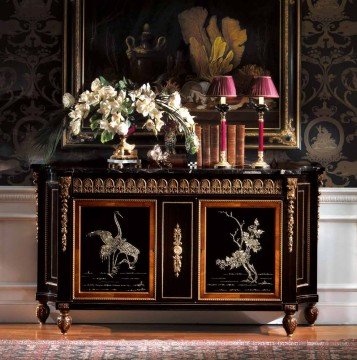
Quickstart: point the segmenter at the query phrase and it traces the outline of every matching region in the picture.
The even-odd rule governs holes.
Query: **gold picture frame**
[[[266,114],[264,140],[266,149],[296,149],[301,147],[300,91],[301,63],[300,45],[301,37],[301,6],[300,1],[283,0],[272,0],[268,2],[263,2],[259,0],[252,0],[248,2],[239,2],[239,13],[236,3],[230,1],[224,4],[217,4],[218,8],[224,5],[224,10],[230,17],[235,18],[244,23],[239,14],[244,14],[245,8],[254,7],[255,11],[260,11],[260,21],[250,15],[246,18],[252,18],[245,28],[254,30],[254,26],[260,24],[261,18],[267,12],[277,14],[277,19],[272,23],[267,22],[267,31],[257,30],[258,36],[267,36],[273,32],[278,34],[273,46],[273,52],[277,59],[272,69],[266,69],[272,74],[280,96],[279,103],[276,109]],[[87,68],[95,69],[97,64],[102,63],[101,57],[96,58],[96,54],[100,54],[99,48],[88,54],[88,45],[95,40],[92,36],[104,37],[97,42],[103,44],[107,40],[104,33],[96,31],[98,23],[103,25],[103,19],[96,18],[100,12],[100,7],[105,7],[111,10],[111,18],[114,28],[119,29],[115,24],[115,11],[128,17],[126,23],[133,23],[133,29],[129,29],[120,41],[116,37],[112,42],[119,42],[125,46],[125,37],[130,36],[138,39],[143,25],[140,21],[147,21],[144,13],[149,7],[149,0],[145,0],[135,4],[136,14],[140,13],[137,22],[133,22],[130,14],[125,14],[125,8],[123,4],[113,0],[91,4],[91,0],[64,0],[64,61],[63,76],[64,90],[76,94],[88,87],[91,80],[87,74]],[[244,111],[240,109],[229,112],[227,120],[233,124],[244,124],[246,128],[245,148],[258,148],[258,122],[257,115],[254,110],[246,108]],[[94,142],[85,138],[77,139],[65,132],[62,139],[62,147],[85,147],[90,146],[107,147],[111,144],[102,144],[98,141]],[[132,136],[137,148],[147,148],[158,142],[149,132],[138,129]],[[219,123],[219,114],[215,111],[202,111],[198,109],[192,111],[197,123]],[[89,139],[92,133],[89,127],[83,127],[83,134],[87,133]],[[157,14],[156,21],[167,18],[164,14]],[[126,66],[119,61],[115,68],[122,69]],[[263,38],[259,38],[262,46],[266,43]],[[177,22],[176,16],[170,22]],[[107,6],[111,1],[113,6]],[[88,11],[94,6],[95,10]],[[200,6],[205,6],[201,1]],[[209,6],[207,1],[207,10]]]

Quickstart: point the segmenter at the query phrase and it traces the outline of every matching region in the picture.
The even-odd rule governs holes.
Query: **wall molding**
[[[26,221],[35,221],[37,217],[36,216],[35,214],[31,214],[15,213],[1,213],[0,211],[0,221],[19,221],[17,220]]]
[[[0,202],[24,202],[28,201],[30,202],[35,201],[35,186],[0,186]],[[321,196],[321,203],[350,203],[357,202],[357,188],[334,188],[320,188]]]
[[[322,222],[333,222],[331,223],[338,222],[344,222],[353,223],[357,222],[357,216],[351,215],[320,215],[319,221]]]
[[[21,202],[35,202],[35,187],[31,186],[0,186],[0,203],[3,202],[10,202],[14,203]]]
[[[357,201],[357,188],[320,188],[321,196],[321,203],[324,204],[333,204],[356,203]]]
[[[35,283],[23,283],[17,282],[0,282],[0,289],[35,289],[37,288],[37,284]]]
[[[343,284],[339,283],[341,284],[318,284],[318,286],[317,290],[323,292],[357,292],[357,283],[355,284],[351,283]]]

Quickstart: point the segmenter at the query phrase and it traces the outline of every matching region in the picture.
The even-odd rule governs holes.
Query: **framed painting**
[[[106,300],[155,300],[155,261],[156,239],[156,200],[110,200],[84,199],[74,201],[74,218],[73,231],[74,235],[73,250],[73,298],[81,300],[99,299]],[[140,226],[137,225],[140,220]]]
[[[256,111],[249,108],[248,90],[253,76],[270,74],[280,94],[280,99],[267,99],[270,110],[265,117],[265,143],[267,148],[296,148],[300,146],[300,83],[300,2],[288,0],[253,0],[249,1],[213,0],[142,0],[138,1],[94,0],[65,0],[65,27],[64,76],[66,90],[75,94],[89,87],[90,83],[100,75],[112,81],[127,77],[139,85],[149,82],[154,89],[179,90],[182,102],[194,116],[197,123],[219,123],[219,115],[215,108],[216,99],[205,96],[212,78],[217,75],[232,75],[237,89],[238,97],[228,100],[231,109],[227,116],[227,122],[246,125],[246,147],[257,146],[258,124]],[[133,135],[138,146],[148,145],[152,136],[139,128]],[[64,134],[63,145],[93,145],[93,140],[76,139]],[[92,139],[89,126],[84,126],[88,139]]]
[[[266,300],[277,301],[281,300],[282,232],[282,202],[278,200],[199,200],[199,207],[199,244],[200,248],[199,269],[199,300],[212,301],[241,301]]]

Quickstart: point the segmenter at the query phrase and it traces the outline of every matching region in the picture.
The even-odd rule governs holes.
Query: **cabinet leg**
[[[46,321],[50,313],[50,309],[46,302],[39,302],[39,303],[36,309],[36,315],[40,323],[41,324],[45,324]]]
[[[296,305],[285,305],[284,308],[285,316],[283,319],[283,326],[288,336],[292,336],[297,326],[297,321],[294,317],[294,315],[296,311],[297,310]]]
[[[58,309],[59,307],[60,313],[60,314],[57,318],[57,325],[61,332],[61,333],[65,335],[68,331],[72,323],[72,319],[70,315],[69,314],[69,304],[65,304],[59,304]]]
[[[308,305],[305,309],[305,318],[308,323],[312,326],[313,326],[317,318],[319,313],[318,309],[315,305],[315,303],[311,303],[313,304],[308,304]]]

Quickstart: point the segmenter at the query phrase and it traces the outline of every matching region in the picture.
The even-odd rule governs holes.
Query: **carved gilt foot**
[[[292,336],[297,326],[297,321],[294,317],[294,315],[296,311],[297,310],[296,305],[285,305],[284,308],[285,316],[283,319],[283,326],[288,336]]]
[[[50,313],[50,309],[46,302],[40,302],[37,307],[36,310],[36,315],[40,323],[41,324],[45,324],[46,321]]]
[[[305,309],[305,318],[308,323],[312,326],[314,326],[314,324],[317,318],[319,313],[318,308],[314,305],[316,304],[309,304]]]
[[[72,319],[70,315],[69,314],[69,304],[65,304],[59,304],[58,309],[59,307],[60,313],[60,314],[57,318],[57,325],[61,332],[61,333],[65,335],[68,331],[72,323]]]

